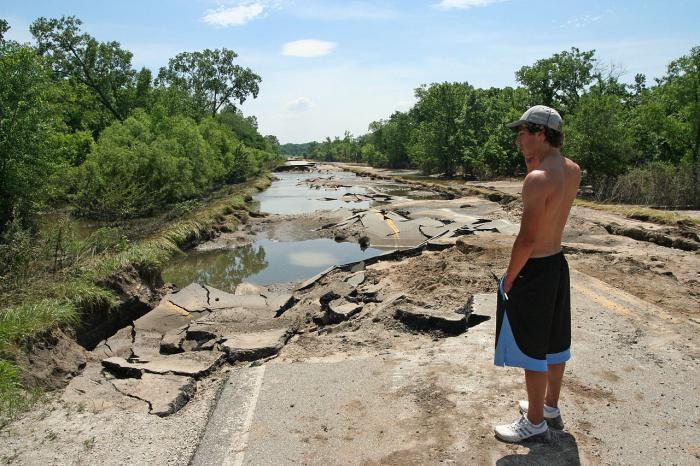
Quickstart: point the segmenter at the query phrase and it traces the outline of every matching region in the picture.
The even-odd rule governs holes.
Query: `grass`
[[[23,411],[34,403],[40,397],[40,392],[36,390],[28,391],[23,388],[20,382],[20,372],[16,365],[8,361],[0,359],[0,428],[3,427],[19,413]]]
[[[111,291],[98,285],[104,280],[131,265],[152,267],[160,269],[187,244],[202,238],[215,228],[231,228],[248,214],[246,197],[269,186],[271,180],[269,176],[262,176],[249,182],[224,188],[193,209],[184,209],[179,218],[174,219],[171,211],[154,218],[134,222],[133,231],[128,231],[135,240],[115,249],[108,249],[101,253],[84,256],[66,268],[49,273],[46,258],[38,252],[28,264],[29,274],[24,274],[18,279],[0,282],[0,378],[0,427],[38,399],[36,394],[23,388],[20,381],[22,371],[28,369],[17,366],[15,358],[28,342],[57,327],[78,327],[84,317],[98,310],[116,311],[118,301]]]
[[[75,323],[78,319],[78,313],[75,305],[69,302],[64,302],[54,299],[42,299],[38,301],[5,308],[0,316],[0,350],[3,355],[12,354],[16,349],[16,343],[40,334],[57,325]]]

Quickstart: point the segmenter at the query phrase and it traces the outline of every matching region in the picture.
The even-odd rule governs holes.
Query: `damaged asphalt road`
[[[461,187],[397,182],[377,171],[366,177],[336,176],[334,167],[316,167],[302,183],[330,208],[298,214],[258,214],[237,232],[227,233],[199,247],[209,250],[234,247],[263,238],[284,241],[329,237],[380,248],[382,253],[365,260],[335,265],[311,277],[264,286],[245,282],[230,291],[195,283],[165,296],[151,311],[115,333],[86,354],[87,367],[61,391],[3,430],[0,457],[8,464],[437,464],[692,464],[700,460],[697,436],[700,396],[693,382],[699,378],[698,253],[623,234],[633,229],[680,237],[651,224],[575,207],[565,234],[565,249],[572,269],[573,361],[568,365],[561,405],[567,427],[548,444],[505,445],[493,438],[492,424],[512,421],[517,415],[517,401],[522,395],[522,372],[492,367],[496,279],[505,267],[518,226],[519,204],[505,196],[498,201],[460,191]]]

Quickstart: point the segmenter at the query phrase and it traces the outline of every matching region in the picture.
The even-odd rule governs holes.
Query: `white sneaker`
[[[557,408],[550,407],[545,404],[544,409],[543,415],[544,419],[550,427],[560,430],[564,428],[564,424],[560,414],[560,410]],[[521,414],[526,415],[528,411],[529,402],[525,400],[521,400],[519,403],[519,410]]]
[[[493,429],[497,438],[507,442],[518,442],[526,440],[537,441],[543,441],[548,442],[551,437],[547,424],[544,420],[540,425],[534,425],[524,416],[510,424],[497,426]]]

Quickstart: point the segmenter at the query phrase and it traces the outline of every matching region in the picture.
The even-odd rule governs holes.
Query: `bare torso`
[[[561,250],[562,233],[574,200],[577,194],[580,182],[580,168],[572,161],[560,155],[545,158],[535,170],[545,173],[548,191],[545,202],[545,208],[539,230],[535,237],[534,247],[530,257],[545,257],[556,253]]]

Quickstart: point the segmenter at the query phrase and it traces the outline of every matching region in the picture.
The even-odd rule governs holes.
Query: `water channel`
[[[337,242],[330,239],[313,239],[301,241],[283,242],[267,239],[261,239],[244,246],[206,251],[192,250],[174,259],[163,272],[164,281],[183,287],[193,282],[206,284],[225,291],[233,291],[240,282],[248,282],[263,285],[304,280],[313,276],[330,266],[362,260],[387,252],[374,248],[361,249],[357,243]],[[292,215],[309,213],[322,210],[349,209],[366,209],[378,204],[373,201],[347,202],[339,199],[346,194],[367,194],[367,188],[354,185],[355,173],[335,171],[331,172],[296,173],[288,172],[276,174],[276,179],[269,188],[254,197],[254,208],[264,213]],[[328,187],[321,185],[310,186],[307,181],[321,178],[333,179],[339,186]],[[398,193],[401,187],[395,187]]]

